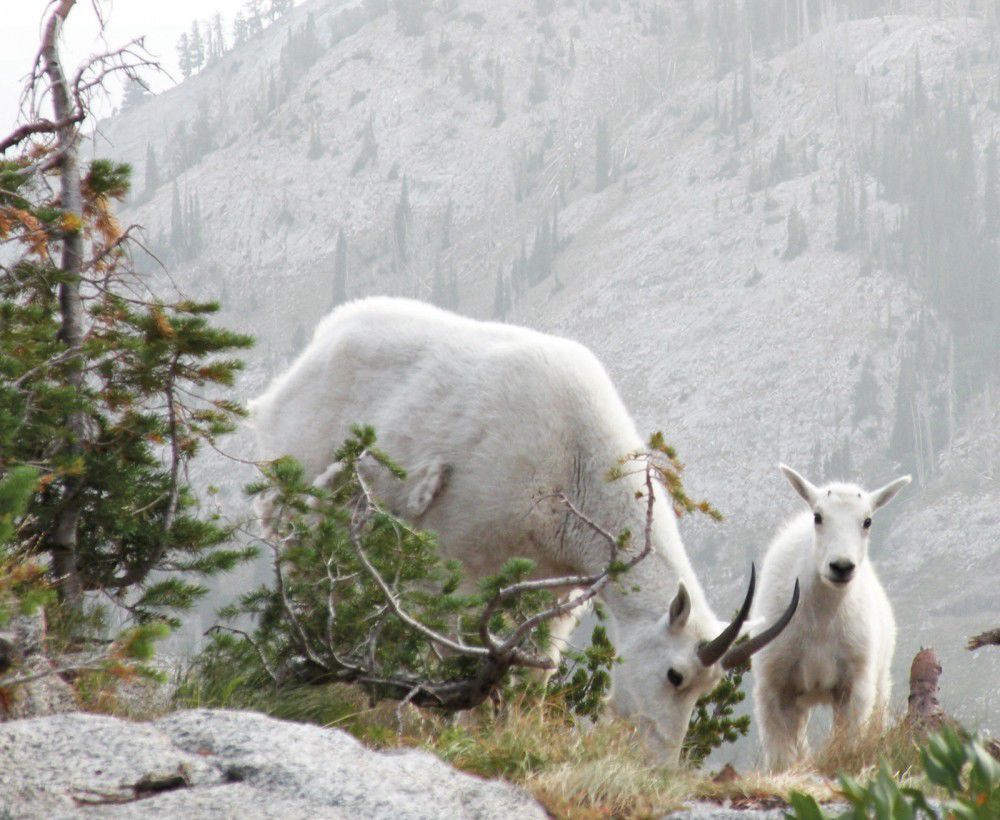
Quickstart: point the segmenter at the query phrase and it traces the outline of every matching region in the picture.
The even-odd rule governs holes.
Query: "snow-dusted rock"
[[[373,752],[342,731],[281,721],[254,713],[217,710],[196,710],[177,713],[151,724],[132,723],[105,716],[73,714],[14,721],[0,727],[0,816],[33,817],[244,817],[423,818],[460,816],[470,818],[545,817],[544,811],[526,792],[512,785],[460,773],[425,751]]]

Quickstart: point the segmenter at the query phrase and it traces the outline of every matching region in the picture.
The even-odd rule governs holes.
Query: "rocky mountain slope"
[[[740,3],[582,1],[520,5],[471,0],[392,4],[307,0],[279,22],[179,86],[103,124],[95,150],[134,162],[139,188],[123,219],[147,225],[152,246],[184,291],[223,299],[225,321],[259,337],[240,390],[251,396],[288,363],[338,292],[404,294],[570,336],[590,346],[604,361],[643,430],[663,429],[687,463],[690,488],[727,514],[721,525],[691,519],[682,525],[688,548],[720,613],[731,605],[777,524],[799,504],[775,467],[783,459],[815,478],[850,477],[874,486],[916,466],[919,480],[877,522],[871,550],[898,611],[897,700],[914,651],[932,644],[942,657],[945,704],[966,724],[1000,728],[1000,658],[963,650],[965,636],[1000,623],[996,565],[1000,554],[998,365],[995,360],[972,370],[962,400],[951,402],[954,369],[939,363],[955,330],[944,307],[917,277],[900,276],[889,261],[911,207],[893,192],[878,134],[889,133],[896,113],[960,97],[971,152],[982,169],[997,122],[995,21],[967,14],[939,17],[911,2],[910,14],[848,18],[840,3],[820,4],[827,12],[781,42],[731,31]],[[905,372],[948,405],[946,437],[924,433],[920,402],[901,399]],[[229,505],[238,507],[240,478],[229,465],[205,463]],[[919,459],[899,443],[900,420],[914,417]],[[243,434],[226,444],[239,457],[252,452]],[[850,225],[845,229],[845,194],[850,184]]]

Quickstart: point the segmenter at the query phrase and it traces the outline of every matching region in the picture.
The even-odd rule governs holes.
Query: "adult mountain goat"
[[[409,299],[371,298],[344,305],[322,320],[300,358],[250,406],[263,457],[295,456],[313,479],[330,469],[334,453],[355,423],[373,426],[385,451],[408,471],[405,481],[373,476],[375,491],[387,505],[416,525],[438,533],[443,552],[461,561],[471,580],[497,571],[506,560],[517,555],[534,560],[538,577],[599,573],[607,563],[608,545],[564,505],[541,497],[559,491],[592,520],[613,531],[645,531],[646,504],[635,499],[645,489],[642,476],[630,475],[610,483],[603,478],[620,457],[643,448],[643,442],[604,369],[589,351],[577,343],[515,326],[473,321]],[[753,585],[738,619],[727,630],[714,614],[684,551],[669,498],[657,487],[653,528],[654,551],[629,573],[626,584],[640,589],[626,593],[610,584],[601,595],[617,626],[623,663],[616,669],[611,705],[636,721],[670,761],[676,762],[695,701],[715,686],[724,672],[767,642],[791,618],[792,606],[772,631],[751,643],[730,649],[749,611]]]
[[[890,693],[890,667],[895,645],[896,630],[891,605],[868,559],[868,543],[873,514],[892,499],[911,477],[902,477],[871,493],[853,484],[833,483],[818,488],[786,465],[779,468],[809,507],[786,524],[768,548],[762,571],[761,589],[755,608],[755,616],[766,618],[781,609],[795,577],[802,581],[802,602],[793,623],[759,655],[755,663],[754,709],[769,769],[781,771],[808,755],[807,732],[809,709],[816,704],[829,704],[833,707],[834,731],[848,739],[877,724],[886,712]]]

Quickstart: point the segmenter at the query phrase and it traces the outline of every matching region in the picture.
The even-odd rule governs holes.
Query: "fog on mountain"
[[[135,268],[159,286],[220,304],[219,322],[256,340],[234,390],[240,400],[259,395],[306,347],[318,322],[339,304],[377,294],[415,298],[475,318],[522,325],[579,341],[601,360],[641,431],[663,430],[682,455],[692,496],[710,499],[725,520],[690,515],[679,523],[691,560],[713,602],[741,601],[749,566],[797,504],[777,466],[784,461],[818,482],[844,480],[875,488],[906,472],[915,480],[872,528],[870,556],[895,610],[894,707],[904,701],[910,660],[921,647],[934,646],[941,660],[944,709],[968,727],[1000,733],[1000,652],[969,654],[965,639],[1000,624],[1000,162],[1000,5],[979,0],[539,0],[509,4],[483,0],[251,0],[230,20],[208,7],[176,44],[182,81],[156,95],[137,79],[126,82],[117,111],[97,128],[82,153],[132,165],[132,191],[118,216],[146,228]],[[254,479],[252,435],[242,427],[191,462],[192,483],[217,488],[212,503],[236,519],[251,516],[243,485]],[[170,641],[177,655],[199,650],[219,608],[271,574],[270,562],[262,561],[220,581]]]

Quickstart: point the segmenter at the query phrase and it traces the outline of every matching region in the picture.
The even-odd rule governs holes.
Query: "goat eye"
[[[864,520],[863,524],[863,528],[866,530],[870,528],[872,523],[872,521],[870,517]]]
[[[670,668],[667,673],[668,681],[675,687],[679,687],[683,682],[683,675],[678,672],[674,669]]]
[[[814,515],[814,521],[816,525],[821,525],[823,520],[821,513],[817,512]]]

